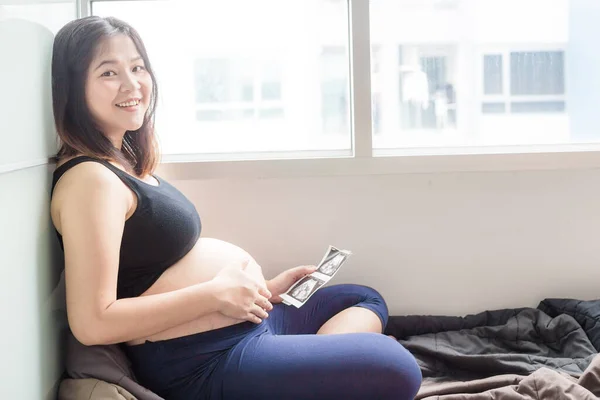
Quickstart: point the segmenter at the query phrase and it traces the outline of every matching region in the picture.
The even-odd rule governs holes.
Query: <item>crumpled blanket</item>
[[[463,317],[433,316],[391,316],[385,333],[395,336],[416,358],[422,370],[424,381],[416,399],[437,400],[473,400],[486,399],[509,400],[568,399],[596,399],[600,392],[600,360],[597,355],[600,344],[600,300],[586,301],[571,299],[546,299],[535,308],[526,308],[493,310]]]

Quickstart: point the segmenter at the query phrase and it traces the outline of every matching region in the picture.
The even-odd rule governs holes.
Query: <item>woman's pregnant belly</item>
[[[163,273],[160,277],[142,296],[168,292],[209,281],[215,277],[223,268],[230,267],[242,268],[244,261],[251,257],[246,251],[232,244],[220,240],[208,238],[200,238],[190,252],[183,258]],[[197,319],[150,336],[129,342],[129,344],[141,344],[147,340],[152,341],[166,340],[220,328],[243,322],[243,321],[227,317],[220,313],[211,313]],[[265,282],[261,269],[256,263],[250,263],[245,270],[260,282]],[[201,305],[190,304],[191,307],[196,306],[201,308]]]

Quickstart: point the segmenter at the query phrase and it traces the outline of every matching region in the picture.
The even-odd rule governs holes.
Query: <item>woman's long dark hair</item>
[[[55,124],[61,143],[56,159],[81,154],[116,162],[140,177],[154,171],[159,161],[159,149],[154,130],[154,116],[157,100],[157,83],[146,50],[141,38],[135,29],[126,23],[113,17],[103,18],[92,16],[71,21],[58,32],[54,40],[52,60],[52,93]],[[151,76],[153,87],[149,106],[142,125],[138,130],[125,132],[121,151],[115,147],[112,143],[99,129],[93,118],[86,101],[85,93],[88,70],[97,49],[102,40],[120,34],[127,35],[133,41],[145,64],[145,68]]]

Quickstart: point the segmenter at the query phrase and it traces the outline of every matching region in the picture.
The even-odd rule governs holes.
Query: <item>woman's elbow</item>
[[[110,341],[108,337],[104,332],[105,330],[100,322],[96,320],[87,319],[83,320],[73,320],[69,319],[69,325],[74,337],[82,344],[86,346],[107,345]]]

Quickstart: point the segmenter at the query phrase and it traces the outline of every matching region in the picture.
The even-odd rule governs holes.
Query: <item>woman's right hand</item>
[[[269,300],[272,296],[264,284],[260,283],[249,274],[245,270],[249,263],[253,263],[253,260],[246,260],[241,268],[231,267],[225,268],[218,273],[212,281],[218,285],[216,296],[220,306],[219,311],[226,316],[237,319],[250,321],[259,324],[264,319],[268,317],[268,313],[273,307]]]

